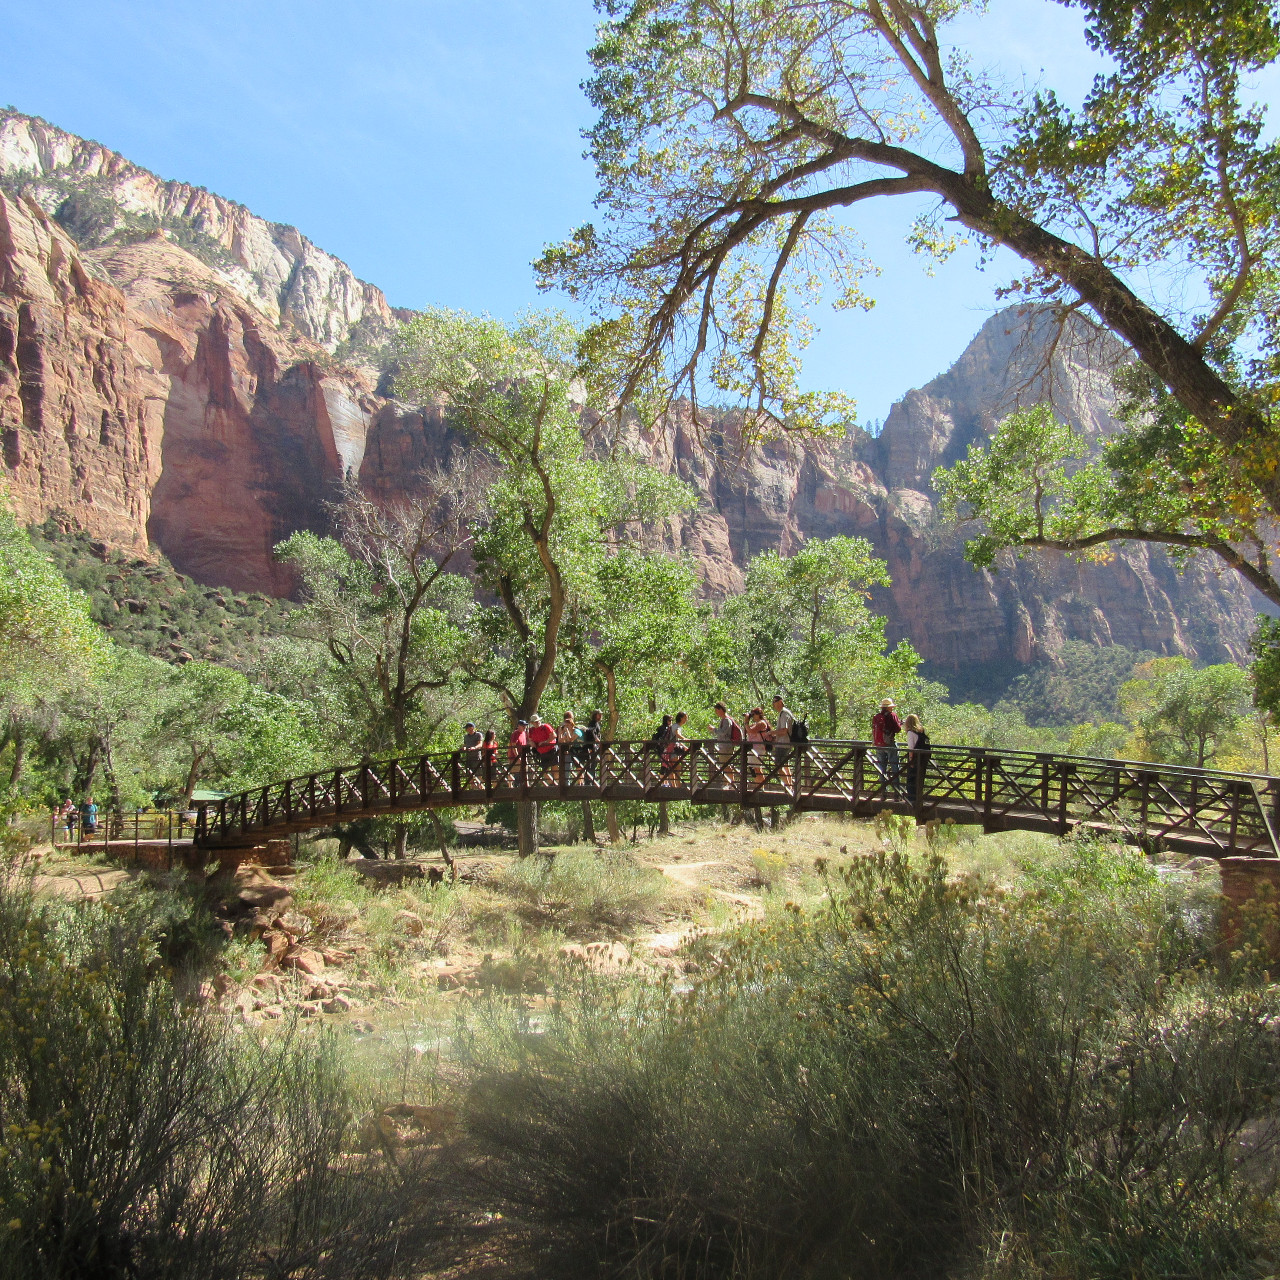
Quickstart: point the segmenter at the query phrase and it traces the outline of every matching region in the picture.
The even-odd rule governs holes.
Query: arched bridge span
[[[615,742],[590,753],[560,747],[548,760],[527,749],[512,761],[504,747],[494,759],[482,751],[433,753],[335,768],[262,786],[199,807],[195,841],[206,848],[236,848],[342,821],[509,800],[689,800],[695,803],[875,815],[885,810],[982,826],[985,831],[1020,829],[1063,835],[1077,828],[1207,857],[1279,857],[1280,778],[1137,762],[935,745],[915,782],[894,778],[868,742],[825,740],[794,746],[786,761],[754,755],[749,745],[695,741],[676,759],[649,742]]]

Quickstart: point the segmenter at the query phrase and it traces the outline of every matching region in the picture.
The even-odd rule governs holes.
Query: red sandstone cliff
[[[222,272],[171,241],[164,228],[140,242],[81,247],[34,202],[0,195],[0,436],[9,497],[27,521],[63,510],[96,537],[139,551],[150,540],[181,570],[208,584],[286,594],[293,584],[271,557],[272,546],[297,528],[324,528],[324,505],[342,474],[354,470],[371,491],[390,498],[459,443],[439,423],[375,395],[376,372],[342,366],[291,324],[283,329],[257,291],[241,294]],[[866,535],[889,562],[895,584],[881,602],[892,629],[941,666],[1028,661],[1050,654],[1068,637],[1217,659],[1243,654],[1254,612],[1238,580],[1199,562],[1181,577],[1160,550],[1124,548],[1110,564],[1080,566],[1063,557],[1026,559],[998,575],[978,573],[963,561],[958,540],[935,527],[928,477],[992,428],[1023,381],[1017,357],[1026,325],[1008,313],[990,320],[952,370],[897,404],[880,436],[802,450],[780,443],[760,450],[739,468],[733,447],[676,419],[661,436],[635,436],[634,447],[696,487],[699,511],[652,536],[694,557],[713,598],[736,589],[747,557],[770,546],[788,553],[809,536]],[[1060,412],[1093,433],[1112,426],[1105,379],[1060,353],[1051,369]]]

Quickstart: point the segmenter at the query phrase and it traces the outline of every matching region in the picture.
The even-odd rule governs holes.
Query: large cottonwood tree
[[[1143,364],[1148,384],[1129,388],[1153,412],[1136,414],[1127,467],[1139,486],[1150,481],[1161,495],[1214,488],[1220,536],[1275,594],[1273,525],[1280,513],[1280,439],[1271,414],[1280,387],[1277,258],[1280,224],[1280,152],[1248,94],[1248,76],[1275,61],[1280,43],[1275,11],[1265,0],[1077,0],[1089,40],[1108,65],[1080,110],[1071,110],[1050,88],[1024,93],[979,72],[947,38],[951,20],[980,6],[961,0],[633,0],[600,0],[604,12],[588,91],[600,115],[589,136],[600,184],[601,219],[543,255],[541,277],[596,307],[600,321],[586,353],[618,377],[621,400],[648,388],[696,396],[707,387],[745,400],[747,432],[821,430],[845,410],[837,399],[800,391],[796,373],[813,296],[833,285],[838,306],[865,304],[855,210],[866,201],[897,197],[936,199],[908,233],[920,248],[945,254],[963,236],[1013,251],[1028,267],[1015,292],[1118,336]],[[1202,514],[1173,512],[1155,532],[1177,532]],[[1143,536],[1143,526],[1116,526],[1119,536]]]

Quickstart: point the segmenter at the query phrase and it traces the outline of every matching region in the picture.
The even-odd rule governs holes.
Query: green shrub
[[[737,934],[693,992],[648,994],[596,980],[576,999],[565,994],[543,1035],[509,1034],[475,1044],[467,1123],[483,1154],[483,1194],[525,1221],[562,1274],[683,1277],[902,1276],[1204,1277],[1246,1275],[1267,1225],[1275,1098],[1280,1090],[1280,1045],[1271,1026],[1279,1003],[1271,988],[1213,970],[1178,893],[1139,859],[1079,846],[1037,880],[1013,890],[948,876],[944,863],[884,853],[856,861],[821,909],[780,911]]]
[[[516,901],[518,914],[528,923],[559,928],[576,936],[592,936],[602,932],[627,930],[653,915],[669,895],[670,885],[658,871],[638,865],[629,855],[605,851],[561,852],[553,858],[535,857],[517,860],[492,880],[493,887]]]
[[[0,1278],[233,1277],[262,1273],[303,1276],[397,1274],[395,1248],[403,1235],[392,1190],[379,1167],[344,1165],[343,1139],[350,1123],[343,1082],[327,1049],[282,1037],[261,1041],[235,1030],[224,1017],[180,1004],[154,937],[155,903],[140,895],[117,902],[71,904],[37,901],[13,880],[0,884]],[[173,936],[172,913],[163,905],[161,930]]]

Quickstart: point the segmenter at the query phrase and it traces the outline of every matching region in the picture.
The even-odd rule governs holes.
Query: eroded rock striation
[[[289,228],[279,228],[212,194],[158,179],[111,152],[22,116],[0,116],[0,178],[17,170],[40,178],[0,192],[0,475],[21,517],[32,522],[60,512],[97,538],[138,553],[151,543],[202,584],[286,595],[294,581],[272,558],[272,547],[296,528],[326,528],[325,506],[344,474],[355,472],[370,492],[387,501],[412,488],[421,472],[466,445],[434,414],[422,414],[379,395],[379,371],[336,359],[329,352],[363,325],[391,323],[384,297]],[[1036,555],[988,575],[964,562],[960,538],[937,525],[930,479],[935,468],[961,457],[1015,405],[1053,396],[1059,413],[1093,437],[1114,429],[1110,383],[1096,356],[1070,343],[1049,344],[1043,315],[1008,311],[989,319],[953,368],[895,404],[881,434],[800,448],[781,441],[740,459],[730,416],[712,415],[699,425],[675,412],[660,433],[633,432],[630,446],[695,487],[699,510],[646,535],[656,544],[692,556],[713,600],[738,589],[747,558],[769,547],[788,554],[810,536],[866,536],[890,565],[894,583],[880,601],[894,637],[906,637],[942,672],[984,664],[1021,664],[1051,656],[1066,638],[1216,659],[1244,656],[1255,608],[1240,581],[1205,558],[1180,574],[1164,551],[1144,546],[1121,547],[1107,564],[1078,564],[1066,557]],[[91,215],[127,207],[147,213],[126,235],[94,233]],[[194,228],[230,255],[226,261],[174,226]],[[80,192],[107,202],[66,209]]]
[[[383,334],[392,324],[392,312],[381,289],[357,279],[345,263],[317,247],[293,226],[266,221],[237,203],[186,183],[164,180],[96,142],[80,138],[39,119],[11,111],[0,111],[0,183],[35,200],[46,213],[63,223],[86,249],[159,230],[203,258],[221,282],[275,325],[290,329],[330,351],[343,344]]]

